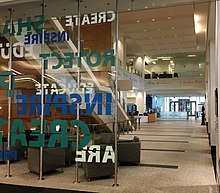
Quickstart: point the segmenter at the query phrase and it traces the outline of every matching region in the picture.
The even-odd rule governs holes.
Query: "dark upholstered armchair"
[[[43,172],[46,172],[57,169],[58,168],[63,168],[65,165],[65,148],[58,147],[54,147],[52,148],[44,148],[43,151]],[[28,150],[28,168],[33,172],[39,173],[40,169],[39,170],[40,154],[40,148],[35,148],[29,147]]]
[[[112,160],[108,160],[107,163],[95,163],[95,162],[94,158],[93,161],[90,163],[87,162],[82,164],[83,169],[88,180],[89,181],[91,181],[92,178],[107,177],[109,176],[110,177],[114,175],[114,163],[112,163]],[[101,159],[101,161],[104,155],[106,146],[110,145],[111,146],[113,145],[114,139],[114,134],[112,133],[102,133],[100,137],[96,139],[94,143],[101,146],[101,147],[100,153]]]
[[[121,163],[125,163],[138,164],[140,163],[141,151],[141,145],[140,141],[128,140],[119,140],[118,143],[118,162]]]

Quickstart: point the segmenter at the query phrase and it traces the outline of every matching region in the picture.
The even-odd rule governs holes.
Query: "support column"
[[[41,107],[40,124],[40,131],[42,136],[44,133],[44,101],[45,97],[44,86],[45,69],[44,64],[44,59],[42,59],[41,64]],[[43,147],[40,147],[40,162],[39,169],[40,167],[39,175],[39,179],[40,181],[44,180],[43,175]],[[44,32],[45,31],[44,26],[44,24],[43,23],[42,30],[43,28],[42,35],[41,53],[42,54],[44,54],[45,50]],[[42,14],[43,17],[45,14],[45,6],[46,8],[45,0],[42,0],[41,8]]]
[[[143,114],[144,112],[144,108],[145,110],[144,106],[145,102],[144,98],[145,100],[144,95],[144,93],[142,92],[138,92],[136,97],[136,101],[137,109],[139,112],[139,114]]]
[[[208,103],[209,113],[208,122],[210,130],[210,137],[211,147],[214,148],[215,148],[216,144],[215,127],[216,116],[215,113],[215,90],[216,86],[215,81],[215,70],[216,72],[215,65],[215,44],[213,40],[210,40],[210,57],[209,74],[209,91]]]
[[[220,95],[219,90],[220,92],[220,76],[219,72],[220,66],[220,39],[219,35],[220,31],[220,1],[217,0],[216,3],[216,23],[215,40],[215,53],[216,65],[217,69],[214,69],[218,72],[217,81],[218,99],[218,113],[219,115],[220,109]],[[216,122],[217,127],[216,138],[217,138],[216,159],[216,169],[217,173],[216,173],[218,185],[220,180],[219,173],[219,164],[220,146],[220,134],[219,136],[220,130],[220,116],[218,115],[217,120],[217,124]]]
[[[10,151],[11,135],[11,122],[12,106],[12,96],[10,95],[8,97],[8,128],[7,126],[8,132],[8,137],[7,150]],[[12,38],[11,34],[10,34],[9,35],[9,56],[8,69],[10,73],[12,70],[12,47],[13,45]],[[10,19],[10,32],[12,34],[13,26],[12,28],[13,24],[12,13],[14,11],[13,9],[9,9]],[[11,177],[10,159],[8,156],[7,165],[7,172],[6,177]],[[10,94],[12,92],[12,76],[13,75],[9,74],[9,84],[8,89]]]

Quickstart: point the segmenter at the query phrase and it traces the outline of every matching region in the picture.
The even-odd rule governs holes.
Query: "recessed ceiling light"
[[[154,18],[152,18],[153,23],[156,19]]]
[[[172,19],[170,18],[172,17],[168,17],[168,20]]]
[[[176,28],[174,27],[170,28],[173,30]]]
[[[137,20],[137,23],[141,22],[139,21],[141,20]]]
[[[196,55],[194,54],[191,54],[187,55],[187,57],[196,57]]]
[[[148,31],[146,30],[145,28],[144,32]]]
[[[160,28],[156,29],[159,31],[160,31]]]

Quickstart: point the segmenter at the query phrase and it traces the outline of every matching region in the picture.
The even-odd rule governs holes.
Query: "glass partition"
[[[52,169],[63,168],[67,165],[72,172],[72,181],[86,180],[81,175],[81,165],[89,164],[89,167],[93,167],[93,162],[100,164],[100,170],[110,166],[110,175],[115,175],[115,140],[114,131],[117,127],[116,110],[117,106],[115,91],[117,83],[116,54],[116,1],[105,2],[98,8],[94,7],[94,2],[86,1],[60,1],[44,1],[13,5],[13,11],[11,11],[11,23],[2,23],[3,34],[2,39],[2,51],[1,80],[6,82],[1,88],[2,97],[1,102],[1,129],[5,148],[11,152],[14,147],[17,154],[16,159],[26,159],[24,172],[28,170],[38,174],[40,180],[44,180],[44,174]],[[10,159],[4,158],[8,163],[7,174],[17,173],[16,167],[11,161],[15,158],[11,157]],[[111,142],[108,146],[103,146],[100,140],[104,134],[109,135]],[[8,84],[11,75],[13,84],[13,92],[12,96],[7,96]],[[7,21],[9,17],[8,7],[0,7]],[[96,158],[88,157],[90,150],[98,152]],[[11,146],[7,147],[8,139],[11,139]],[[8,111],[11,104],[11,118]],[[85,149],[86,157],[82,157]],[[7,128],[7,121],[11,122]],[[12,67],[8,66],[11,60]],[[7,28],[6,24],[13,26]],[[21,9],[24,4],[25,10]],[[8,51],[10,47],[12,52]],[[86,177],[90,179],[91,175]]]

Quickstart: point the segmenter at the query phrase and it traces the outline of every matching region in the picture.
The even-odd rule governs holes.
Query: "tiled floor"
[[[133,132],[129,134],[121,135],[120,138],[127,139],[131,139],[135,136],[140,137],[142,149],[141,156],[141,166],[120,166],[119,169],[118,181],[120,186],[116,188],[112,187],[113,182],[113,178],[108,179],[95,180],[91,182],[88,182],[80,168],[80,184],[73,184],[75,174],[75,170],[74,166],[64,168],[64,172],[54,174],[46,175],[44,181],[38,181],[38,176],[32,173],[29,173],[26,161],[18,162],[12,164],[12,178],[4,178],[6,170],[6,165],[0,165],[0,182],[5,183],[14,183],[23,185],[40,186],[57,188],[72,189],[102,192],[120,192],[137,193],[141,192],[158,193],[217,193],[216,185],[208,141],[205,127],[200,125],[199,121],[192,120],[186,121],[187,120],[163,121],[165,120],[154,123],[145,123],[141,125],[141,129]]]

